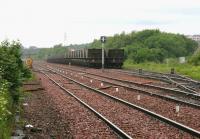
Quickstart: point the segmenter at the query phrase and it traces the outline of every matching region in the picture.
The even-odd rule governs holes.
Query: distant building
[[[199,42],[200,42],[200,35],[187,35],[186,37],[196,41]]]

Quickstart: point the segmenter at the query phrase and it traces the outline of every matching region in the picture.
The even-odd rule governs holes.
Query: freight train
[[[47,60],[47,62],[54,63],[64,64],[68,64],[84,66],[99,68],[102,66],[102,49],[89,48],[87,49],[68,49],[68,51],[65,56],[55,57],[49,57]],[[104,64],[105,68],[121,68],[123,64],[124,58],[124,50],[122,49],[105,49],[104,52]]]

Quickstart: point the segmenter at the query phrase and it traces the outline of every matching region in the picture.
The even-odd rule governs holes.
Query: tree
[[[138,63],[146,61],[162,62],[167,58],[175,58],[183,56],[187,56],[192,55],[195,50],[196,49],[198,44],[194,41],[185,37],[184,35],[176,34],[161,32],[158,30],[146,30],[138,32],[134,32],[127,34],[123,33],[108,37],[105,46],[105,48],[124,48],[126,53],[125,52],[126,58],[127,58]],[[101,44],[99,40],[94,40],[91,44],[92,49],[93,48],[100,48]]]
[[[3,80],[9,83],[9,92],[11,92],[14,99],[18,99],[14,97],[19,97],[14,94],[18,91],[17,90],[21,84],[23,79],[30,76],[30,73],[26,67],[25,68],[21,59],[21,43],[18,41],[14,41],[10,43],[7,39],[0,44],[0,61],[1,75],[0,75],[2,79]]]
[[[200,49],[198,49],[196,53],[192,56],[189,62],[196,66],[200,66]]]

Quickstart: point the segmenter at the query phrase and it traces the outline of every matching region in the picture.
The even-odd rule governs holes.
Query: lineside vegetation
[[[134,32],[127,34],[123,33],[114,35],[115,36],[109,37],[108,36],[107,42],[105,45],[106,48],[124,48],[126,52],[127,59],[128,59],[135,63],[141,63],[149,61],[150,62],[155,62],[157,63],[164,62],[165,59],[170,58],[175,58],[182,57],[191,56],[197,48],[198,44],[194,41],[185,37],[184,35],[168,33],[159,31],[160,30],[143,30],[145,31]],[[90,47],[92,47],[96,48],[101,47],[101,44],[99,40],[94,40]]]
[[[162,32],[158,30],[145,30],[138,32],[134,32],[127,34],[123,33],[115,35],[111,37],[108,37],[107,42],[105,45],[106,48],[121,48],[125,49],[126,53],[126,60],[123,67],[127,69],[136,69],[140,68],[153,71],[164,72],[170,72],[170,68],[174,68],[178,73],[186,75],[195,79],[200,79],[200,50],[198,47],[198,43],[180,34],[174,34],[170,33]],[[90,47],[100,48],[101,44],[99,40],[94,40]],[[186,63],[180,64],[178,60],[179,57],[186,57]]]
[[[113,36],[107,37],[107,41],[104,48],[120,48],[125,49],[126,60],[124,64],[124,68],[135,68],[139,67],[144,69],[147,67],[141,65],[151,65],[160,68],[154,69],[157,71],[163,71],[169,72],[171,67],[175,68],[179,73],[187,75],[196,79],[200,79],[195,71],[199,69],[200,63],[200,49],[198,49],[198,43],[190,39],[183,36],[185,35],[162,32],[158,30],[145,30],[137,32],[133,32],[126,34],[127,33],[116,34]],[[65,47],[60,44],[55,46],[52,48],[40,48],[34,53],[33,57],[37,59],[44,59],[50,56],[64,56],[67,47]],[[88,44],[76,45],[71,45],[70,48],[101,48],[101,43],[99,39],[95,39],[94,41]],[[186,64],[179,64],[179,62],[175,62],[176,64],[172,61],[176,61],[180,57],[186,57]],[[26,53],[33,52],[32,50],[25,50]],[[153,66],[151,70],[154,70]],[[167,65],[167,64],[168,59],[169,61]],[[185,68],[188,67],[188,70]],[[195,51],[199,50],[199,52]]]
[[[9,42],[8,40],[4,40],[6,41],[1,42],[0,47],[0,137],[1,139],[5,139],[10,138],[10,136],[12,121],[14,114],[15,110],[14,109],[18,102],[19,98],[19,90],[22,83],[25,79],[30,77],[31,75],[30,71],[23,65],[23,61],[21,59],[21,51],[22,45],[19,41],[15,41]]]

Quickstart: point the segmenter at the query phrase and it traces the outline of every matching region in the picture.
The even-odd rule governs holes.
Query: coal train
[[[65,56],[55,57],[56,56],[47,58],[47,62],[51,63],[68,64],[84,66],[99,68],[102,66],[102,49],[90,48],[86,49],[86,48],[82,49],[68,49],[68,50]],[[121,68],[123,64],[124,58],[124,50],[122,49],[105,49],[104,52],[104,64],[105,68]]]

